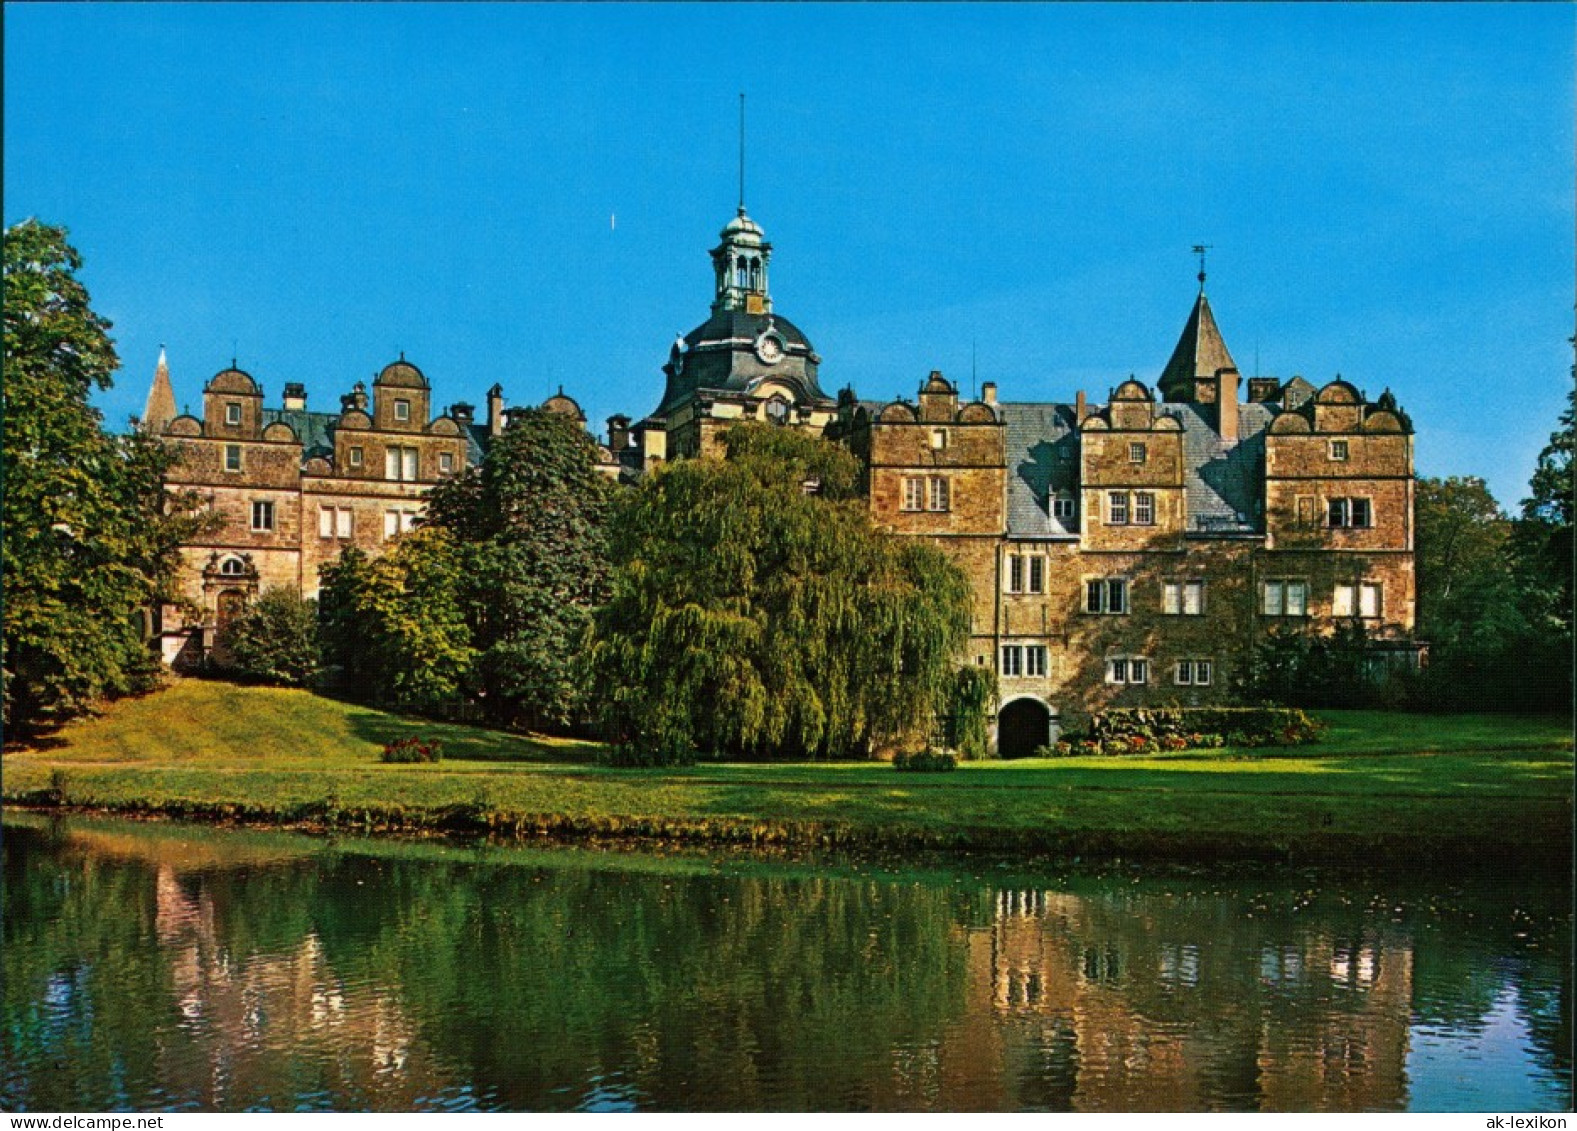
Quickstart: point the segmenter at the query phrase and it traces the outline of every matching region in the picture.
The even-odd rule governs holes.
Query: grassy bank
[[[1322,715],[1332,726],[1322,744],[1270,754],[1229,750],[1139,758],[971,763],[948,775],[908,775],[874,764],[708,765],[669,770],[621,770],[597,764],[594,744],[523,737],[408,719],[300,692],[184,680],[156,695],[119,704],[103,717],[72,725],[42,748],[7,752],[4,761],[4,799],[214,819],[400,830],[447,829],[562,836],[630,836],[722,842],[987,848],[1103,855],[1371,860],[1497,858],[1564,865],[1571,846],[1572,753],[1564,721],[1337,712]],[[413,734],[443,741],[446,760],[434,765],[382,765],[377,756],[384,742]]]

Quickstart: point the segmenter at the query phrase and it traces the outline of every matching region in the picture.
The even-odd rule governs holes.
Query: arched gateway
[[[1026,696],[1011,700],[1003,705],[999,713],[997,729],[997,748],[1000,758],[1011,758],[1032,756],[1037,748],[1055,741],[1053,730],[1055,714],[1046,704],[1037,698]]]

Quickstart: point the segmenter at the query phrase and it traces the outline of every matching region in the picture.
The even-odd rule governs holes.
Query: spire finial
[[[1192,247],[1192,252],[1199,257],[1199,269],[1197,277],[1200,285],[1200,294],[1204,294],[1206,275],[1206,252],[1212,249],[1213,245],[1201,245],[1197,244]]]

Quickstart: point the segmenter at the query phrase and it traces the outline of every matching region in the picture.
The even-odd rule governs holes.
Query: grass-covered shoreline
[[[180,680],[166,691],[114,705],[104,716],[74,724],[38,748],[7,751],[3,765],[4,801],[239,823],[406,832],[473,832],[563,838],[639,838],[720,843],[975,849],[1109,857],[1188,859],[1250,858],[1377,863],[1498,859],[1523,866],[1569,867],[1572,839],[1572,743],[1564,720],[1477,716],[1437,717],[1358,712],[1320,713],[1331,729],[1319,745],[1277,751],[1206,751],[1141,758],[1075,758],[966,764],[950,774],[898,774],[882,763],[710,764],[656,771],[599,765],[595,744],[521,736],[401,717],[303,692]],[[384,742],[413,735],[442,740],[446,760],[430,765],[383,765],[377,757]]]

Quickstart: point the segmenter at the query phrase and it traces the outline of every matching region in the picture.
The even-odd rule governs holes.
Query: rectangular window
[[[1017,645],[1004,645],[1001,650],[1002,660],[1002,675],[1015,677],[1022,674],[1021,666],[1022,648]]]
[[[252,506],[252,515],[251,528],[255,531],[272,531],[274,527],[274,504],[269,501],[253,501]]]
[[[1044,677],[1047,673],[1047,648],[1043,645],[1031,645],[1025,647],[1025,675],[1033,677]]]
[[[1146,444],[1139,442],[1133,442],[1129,444],[1129,462],[1135,464],[1145,464],[1147,457],[1147,448]]]
[[[1346,461],[1349,457],[1349,442],[1345,440],[1333,440],[1329,441],[1329,458],[1333,461]]]
[[[388,539],[398,535],[400,526],[400,516],[398,511],[385,511],[384,520],[384,538]]]
[[[410,421],[410,402],[402,399],[398,399],[394,401],[394,420],[402,422]]]
[[[1311,496],[1301,496],[1296,498],[1296,525],[1302,529],[1312,529],[1315,525],[1315,499]]]
[[[1052,504],[1052,513],[1054,518],[1065,521],[1073,519],[1076,512],[1075,500],[1070,494],[1060,493],[1054,497]]]
[[[336,513],[333,508],[321,508],[319,526],[320,538],[330,538],[335,536],[335,517]]]
[[[439,455],[439,462],[440,472],[444,474],[451,474],[454,469],[454,458],[453,453],[444,452]]]
[[[1124,525],[1128,523],[1128,499],[1125,492],[1108,492],[1109,516],[1108,521],[1110,525]]]
[[[932,477],[929,481],[929,511],[945,512],[950,510],[950,484],[948,479],[944,477]]]
[[[1372,512],[1371,501],[1366,498],[1333,498],[1328,501],[1328,524],[1332,527],[1366,528],[1372,526]]]
[[[919,511],[924,509],[924,502],[925,480],[917,477],[903,478],[903,494],[902,511]]]
[[[946,429],[938,428],[931,430],[930,437],[930,445],[933,450],[944,450],[948,445],[948,434]]]
[[[1175,674],[1175,683],[1184,686],[1208,686],[1212,681],[1212,662],[1208,660],[1193,660],[1185,659],[1177,663]]]
[[[1030,557],[1028,561],[1028,592],[1036,594],[1043,593],[1045,588],[1045,560],[1042,556],[1036,555]]]
[[[1148,682],[1148,659],[1135,657],[1115,657],[1107,660],[1106,682],[1114,684],[1142,685]]]
[[[230,472],[238,472],[242,470],[242,447],[237,444],[230,444],[225,446],[225,471]]]
[[[1134,523],[1140,525],[1153,525],[1155,521],[1155,504],[1153,492],[1137,492],[1134,497],[1134,504],[1133,513]]]
[[[359,446],[353,446],[348,449],[348,462],[351,467],[360,468],[363,464],[363,449]]]
[[[236,426],[241,424],[242,420],[242,407],[239,403],[233,402],[227,402],[225,408],[225,421],[227,425]]]
[[[1380,616],[1381,600],[1380,586],[1376,583],[1361,583],[1355,586],[1351,584],[1337,584],[1334,589],[1332,608],[1332,615],[1336,617],[1350,617],[1356,615],[1366,618],[1374,618]]]
[[[1374,618],[1380,615],[1381,603],[1380,599],[1381,595],[1380,585],[1376,583],[1364,583],[1359,586],[1359,608],[1360,616],[1367,618]]]
[[[1278,580],[1264,582],[1262,610],[1265,616],[1305,616],[1307,612],[1307,583],[1302,581],[1291,581]]]
[[[1008,593],[1018,593],[1023,591],[1024,583],[1024,558],[1018,555],[1010,555],[1008,559]]]
[[[416,448],[404,448],[402,452],[402,464],[403,478],[408,481],[415,481],[418,477],[418,453]]]
[[[339,508],[336,513],[336,536],[343,539],[351,538],[353,534],[353,511],[348,508]]]
[[[1204,582],[1197,580],[1179,582],[1163,582],[1163,613],[1174,615],[1202,615],[1203,594]]]
[[[1128,583],[1126,579],[1092,579],[1086,582],[1086,595],[1085,612],[1092,613],[1123,614],[1127,612],[1127,589]]]
[[[386,450],[386,478],[392,480],[415,481],[418,476],[418,451],[414,448],[391,447]]]

